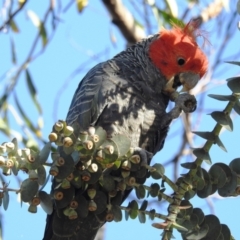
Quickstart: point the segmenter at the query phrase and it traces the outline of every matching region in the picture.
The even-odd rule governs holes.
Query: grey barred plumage
[[[165,30],[131,46],[111,59],[97,65],[89,71],[79,84],[73,97],[66,120],[69,126],[77,122],[81,131],[86,131],[90,125],[102,127],[106,131],[109,138],[119,133],[128,137],[131,141],[131,145],[135,150],[134,154],[138,154],[141,160],[137,170],[131,173],[136,179],[136,183],[143,183],[148,176],[147,170],[142,165],[150,163],[153,154],[162,149],[171,120],[179,116],[181,111],[190,112],[196,108],[196,99],[188,93],[178,94],[176,90],[178,86],[182,85],[188,90],[194,87],[207,68],[207,59],[196,44],[191,29],[191,34],[185,29],[176,28],[172,31]],[[48,217],[44,240],[93,240],[98,229],[105,223],[106,211],[98,215],[90,211],[86,218],[71,220],[64,216],[63,210],[56,207],[54,213]],[[103,169],[106,176],[118,177],[122,174],[119,169],[115,170],[111,169]],[[121,200],[118,205],[127,197],[132,188],[118,192]],[[166,113],[166,109],[170,98],[175,101],[175,106],[170,112]],[[99,191],[105,194],[106,200],[109,196],[98,181],[95,186]],[[75,190],[75,196],[84,196],[86,188]],[[190,51],[190,55],[185,51],[181,51],[181,47]],[[55,178],[53,188],[58,184]],[[169,59],[164,58],[165,54],[169,54]],[[175,46],[179,51],[172,51]],[[161,51],[163,46],[169,48]],[[179,56],[182,61],[178,62]]]
[[[119,133],[126,134],[131,140],[133,147],[143,147],[150,151],[155,153],[159,149],[155,149],[156,144],[161,146],[160,140],[165,138],[167,126],[161,126],[161,119],[165,113],[165,110],[169,99],[161,93],[164,82],[164,78],[156,67],[152,63],[148,55],[149,44],[159,35],[155,35],[147,39],[130,47],[110,60],[99,64],[89,71],[80,83],[73,98],[67,117],[66,121],[71,124],[77,121],[82,129],[85,130],[91,125],[100,125],[106,130],[109,136]],[[161,136],[161,131],[164,131],[164,136]]]

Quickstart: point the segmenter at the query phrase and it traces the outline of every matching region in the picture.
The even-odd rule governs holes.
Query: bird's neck
[[[159,36],[156,34],[137,43],[129,47],[124,51],[115,56],[113,60],[118,66],[120,70],[121,77],[128,79],[134,84],[141,84],[145,85],[150,88],[156,93],[161,93],[163,86],[164,82],[164,78],[161,73],[158,69],[152,62],[149,56],[149,50],[150,44]]]

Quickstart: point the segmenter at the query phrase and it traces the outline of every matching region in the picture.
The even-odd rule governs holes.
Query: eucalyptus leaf
[[[193,150],[193,154],[198,158],[203,159],[206,163],[210,164],[212,163],[211,160],[209,153],[207,152],[202,148],[196,148]]]
[[[225,112],[217,111],[216,111],[211,113],[212,118],[219,124],[229,131],[233,131],[233,124],[231,119],[229,115],[224,113]]]
[[[7,189],[4,191],[3,202],[3,206],[4,210],[7,210],[9,205],[9,199],[10,201],[9,197],[9,193]]]
[[[25,179],[22,183],[20,188],[21,190],[21,200],[24,202],[30,202],[32,199],[36,194],[38,190],[38,183],[39,182],[28,179]]]
[[[230,88],[232,92],[236,94],[240,94],[240,77],[238,76],[239,77],[235,77],[227,79],[228,82],[227,83],[228,87]]]
[[[38,195],[40,199],[40,204],[43,209],[48,215],[52,214],[53,208],[53,204],[51,198],[51,196],[44,191],[39,191]]]

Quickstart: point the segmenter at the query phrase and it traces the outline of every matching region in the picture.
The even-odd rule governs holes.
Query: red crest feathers
[[[169,79],[179,73],[184,72],[191,72],[199,74],[202,77],[206,73],[208,65],[208,61],[206,56],[196,43],[196,37],[203,36],[202,32],[198,28],[201,23],[199,19],[195,19],[190,21],[184,28],[174,26],[172,30],[162,30],[159,35],[159,38],[152,42],[149,48],[149,55],[151,59],[156,66],[167,79]],[[178,64],[178,60],[181,58],[184,59],[184,64]]]

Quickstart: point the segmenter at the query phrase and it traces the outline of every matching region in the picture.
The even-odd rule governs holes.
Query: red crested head
[[[177,75],[181,73],[189,72],[197,74],[201,77],[206,73],[208,66],[208,61],[206,56],[196,43],[196,36],[201,36],[198,29],[199,23],[196,21],[192,20],[183,28],[178,27],[174,26],[172,30],[162,30],[156,40],[152,42],[149,48],[149,54],[150,58],[154,64],[166,78],[168,80]]]

